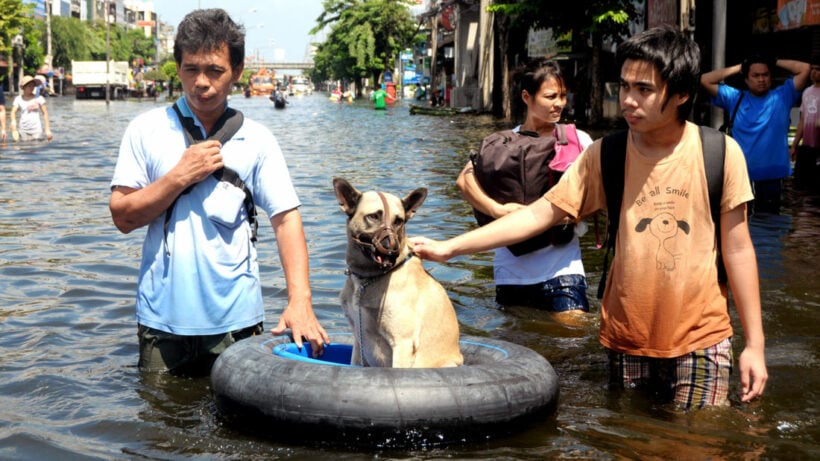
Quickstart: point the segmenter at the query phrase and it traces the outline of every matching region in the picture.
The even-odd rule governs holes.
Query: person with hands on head
[[[125,234],[148,225],[143,247],[136,305],[141,369],[190,376],[207,375],[217,356],[234,341],[263,332],[264,311],[254,229],[251,225],[251,212],[244,203],[247,194],[234,182],[225,182],[224,177],[234,171],[256,205],[266,212],[275,234],[288,294],[287,304],[272,334],[282,334],[289,328],[298,347],[309,340],[314,355],[320,355],[330,338],[319,323],[312,308],[307,247],[297,198],[281,149],[268,128],[247,118],[224,145],[214,138],[187,145],[186,133],[191,125],[203,138],[229,123],[228,95],[244,69],[244,31],[221,9],[194,10],[180,22],[173,51],[184,93],[173,106],[150,110],[131,121],[123,137],[111,186],[110,209],[115,226]]]
[[[643,31],[617,46],[616,59],[620,69],[620,108],[628,127],[623,203],[621,210],[614,256],[602,302],[599,340],[608,353],[611,388],[645,388],[652,396],[685,409],[728,404],[729,377],[733,366],[731,341],[733,333],[727,306],[727,289],[718,282],[716,230],[710,214],[699,128],[687,120],[698,85],[700,53],[696,44],[681,31],[666,26]],[[745,403],[763,394],[767,379],[757,265],[747,223],[746,203],[752,199],[744,158],[736,142],[726,137],[723,189],[720,207],[721,252],[745,337],[745,346],[739,358],[741,400]],[[585,150],[544,198],[479,228],[443,242],[417,236],[410,239],[414,253],[425,259],[441,261],[522,241],[541,232],[568,216],[578,220],[607,207],[601,172],[601,139]]]
[[[730,114],[735,114],[730,134],[740,146],[747,160],[749,175],[753,183],[755,197],[752,210],[776,213],[780,210],[783,180],[791,174],[790,155],[788,141],[788,133],[791,122],[791,108],[800,100],[801,92],[809,82],[810,67],[808,63],[794,60],[775,59],[757,55],[746,58],[743,63],[705,73],[700,78],[701,84],[711,97],[712,103]],[[782,85],[772,88],[772,74],[776,66],[792,74]],[[742,74],[748,90],[740,90],[723,82],[735,74]]]

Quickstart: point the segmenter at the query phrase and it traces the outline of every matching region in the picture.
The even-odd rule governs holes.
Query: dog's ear
[[[635,229],[636,232],[643,232],[652,223],[652,219],[650,218],[642,218],[636,226]]]
[[[405,211],[405,219],[406,221],[410,219],[414,216],[415,212],[423,203],[427,195],[427,188],[417,188],[401,200]]]
[[[342,210],[349,216],[353,215],[361,197],[363,194],[353,187],[349,182],[342,178],[333,178],[333,185],[338,202]]]

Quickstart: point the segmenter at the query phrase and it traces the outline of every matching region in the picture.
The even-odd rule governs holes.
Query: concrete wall
[[[469,106],[476,109],[481,107],[482,94],[480,90],[480,63],[482,46],[481,39],[481,9],[479,3],[472,6],[460,6],[457,15],[458,19],[456,27],[454,45],[455,57],[453,82],[453,87],[451,95],[451,107],[464,107]]]

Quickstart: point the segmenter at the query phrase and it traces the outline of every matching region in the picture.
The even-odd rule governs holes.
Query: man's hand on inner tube
[[[315,359],[323,354],[325,345],[331,343],[328,335],[324,329],[319,323],[313,310],[310,305],[299,307],[289,303],[282,314],[276,327],[271,330],[271,333],[275,335],[283,335],[287,329],[291,330],[291,338],[301,351],[304,339],[311,343],[312,354]]]

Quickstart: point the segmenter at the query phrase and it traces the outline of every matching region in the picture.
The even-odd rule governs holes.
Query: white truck
[[[129,75],[130,71],[127,61],[109,61],[108,66],[108,74],[106,78],[107,63],[103,61],[72,61],[72,83],[75,89],[76,99],[105,99],[106,86],[109,86],[109,99],[124,99],[128,94],[130,80]]]

